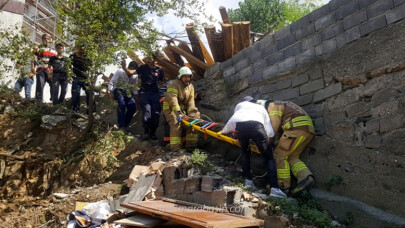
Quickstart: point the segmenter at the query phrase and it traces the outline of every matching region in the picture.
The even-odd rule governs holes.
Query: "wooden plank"
[[[213,59],[199,37],[197,37],[199,42],[199,44],[201,47],[201,48],[204,58],[205,59],[208,66],[213,65],[215,63]]]
[[[138,57],[134,51],[130,51],[129,53],[128,51],[128,56],[134,61],[138,64],[138,66],[144,65],[145,63]]]
[[[184,56],[191,65],[195,64],[195,65],[204,70],[206,70],[208,66],[208,65],[197,58],[193,55],[179,47],[175,46],[169,46],[170,50],[177,53],[178,54]]]
[[[225,7],[224,6],[220,6],[219,9],[222,20],[224,24],[231,24],[231,22],[228,15]]]
[[[133,216],[118,220],[116,220],[112,223],[128,226],[143,227],[153,227],[162,224],[166,222],[166,220],[150,216],[143,214],[139,214],[134,216]]]
[[[168,58],[169,58],[171,62],[176,63],[176,60],[173,54],[169,49],[168,47],[164,47],[163,50]]]
[[[211,53],[215,54],[214,57],[214,58],[216,62],[221,62],[225,61],[224,49],[224,45],[222,33],[213,33],[215,34],[211,34],[212,39],[213,47],[214,52]]]
[[[250,21],[242,21],[241,24],[241,38],[242,50],[250,46],[251,42],[250,31]]]
[[[212,211],[199,208],[190,207],[186,205],[158,200],[148,201],[129,203],[122,203],[121,206],[138,212],[156,217],[175,222],[176,223],[193,227],[212,227],[225,228],[240,227],[263,226],[265,221],[261,220],[255,219],[229,213],[216,213]]]
[[[198,39],[199,41],[199,37],[196,31],[193,23],[190,23],[186,25],[186,31],[191,44],[192,50],[193,55],[197,58],[203,62],[204,62],[204,56],[200,45]]]
[[[173,56],[174,57],[176,61],[174,62],[177,63],[180,67],[184,66],[184,61],[179,54],[176,53],[172,51],[168,48],[168,52],[169,50]],[[166,41],[169,47],[170,46],[176,46],[173,40],[170,40]]]
[[[241,33],[241,22],[234,22],[233,25],[233,53],[234,55],[238,53],[243,49],[242,47],[242,43],[241,38],[242,40]]]
[[[213,25],[207,25],[209,26],[205,26],[204,29],[209,46],[210,49],[214,60],[215,62],[218,61],[215,57],[216,57],[216,55],[212,40],[212,35],[215,34],[215,26]]]
[[[233,57],[233,31],[232,24],[223,24],[221,25],[222,29],[222,33],[224,45],[224,54],[225,60],[229,59]]]

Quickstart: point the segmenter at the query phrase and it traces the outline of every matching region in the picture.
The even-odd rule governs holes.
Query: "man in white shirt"
[[[274,132],[271,126],[270,119],[267,112],[263,106],[256,104],[256,100],[249,96],[247,96],[241,102],[236,105],[233,116],[232,116],[219,134],[227,133],[235,131],[242,150],[242,162],[243,176],[246,178],[245,183],[246,187],[254,188],[252,177],[250,172],[251,168],[250,163],[250,149],[249,140],[252,139],[255,143],[264,159],[264,164],[267,170],[268,181],[271,187],[271,191],[270,196],[284,198],[288,197],[278,188],[277,177],[277,173],[275,161],[273,155],[272,147],[269,142],[270,138],[274,137]]]
[[[110,93],[110,98],[114,98],[118,102],[117,111],[118,127],[125,130],[128,126],[131,121],[134,114],[136,110],[136,105],[133,96],[137,95],[138,91],[137,89],[138,75],[129,75],[122,69],[118,69],[115,73],[109,83],[108,88],[112,93]],[[128,69],[132,70],[136,70],[138,67],[137,62],[133,61],[128,64]]]

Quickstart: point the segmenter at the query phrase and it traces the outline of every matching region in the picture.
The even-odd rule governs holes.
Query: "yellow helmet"
[[[184,75],[191,75],[192,77],[192,73],[191,69],[185,66],[183,68],[182,66],[179,70],[178,79],[182,79],[180,78]]]

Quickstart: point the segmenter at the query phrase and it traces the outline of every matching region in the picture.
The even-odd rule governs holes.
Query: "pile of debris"
[[[241,227],[260,226],[264,225],[264,221],[256,218],[267,219],[267,203],[261,199],[267,198],[265,194],[255,193],[249,193],[238,187],[232,186],[232,182],[218,175],[212,174],[202,175],[201,168],[197,165],[190,163],[190,156],[171,152],[168,157],[172,159],[164,162],[161,158],[153,162],[148,166],[135,165],[126,183],[129,190],[128,194],[121,196],[114,200],[102,201],[85,205],[76,203],[76,210],[69,217],[68,227],[85,221],[88,227],[99,225],[105,223],[100,227],[151,227],[163,224],[182,225],[194,227],[225,227]]]

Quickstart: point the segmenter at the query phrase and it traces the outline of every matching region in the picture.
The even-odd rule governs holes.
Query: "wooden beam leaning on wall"
[[[237,54],[238,53],[243,49],[242,46],[241,23],[242,22],[233,22],[233,42],[233,55]]]
[[[186,25],[186,31],[191,44],[192,50],[193,55],[199,59],[200,60],[204,62],[204,56],[200,45],[198,39],[199,39],[198,34],[197,34],[193,23],[190,23]]]
[[[215,63],[213,58],[211,56],[199,37],[197,37],[197,38],[199,42],[200,47],[201,45],[201,49],[205,60],[208,66],[213,65]]]
[[[219,9],[222,20],[224,24],[231,24],[231,22],[229,18],[225,7],[224,6],[220,6]]]
[[[144,65],[145,63],[138,57],[134,51],[130,51],[129,53],[128,51],[128,56],[134,61],[138,64],[138,66]]]
[[[241,24],[241,34],[242,50],[250,46],[251,42],[250,41],[251,37],[250,36],[250,21],[242,21]]]
[[[166,49],[168,53],[169,51],[174,58],[176,60],[172,62],[179,64],[178,65],[182,67],[185,64],[183,60],[180,55],[175,52],[171,51],[168,47],[167,50],[165,47],[164,51],[166,52]],[[173,40],[168,40],[166,41],[168,45],[169,46],[176,46]]]
[[[222,29],[222,33],[224,45],[224,54],[225,60],[227,60],[233,57],[234,53],[233,52],[234,48],[233,47],[233,28],[232,24],[223,24],[221,25]]]
[[[190,57],[187,57],[184,55],[181,56],[185,57],[188,62],[191,66],[190,68],[198,75],[198,77],[202,78],[204,74],[205,70],[199,66],[199,63],[201,63],[205,64],[205,62],[203,62],[197,58],[193,55],[192,51],[187,43],[183,42],[179,42],[178,47],[190,55]],[[197,61],[199,62],[196,62]]]
[[[209,35],[211,35],[212,45],[213,43],[213,48],[211,49],[214,56],[215,61],[217,62],[221,62],[225,61],[224,44],[223,36],[222,33],[213,33]]]
[[[214,62],[218,62],[217,58],[216,60],[216,55],[215,51],[216,51],[213,44],[212,39],[213,34],[216,32],[215,26],[213,25],[207,25],[209,26],[205,26],[204,29],[208,43],[209,47],[211,51]]]

